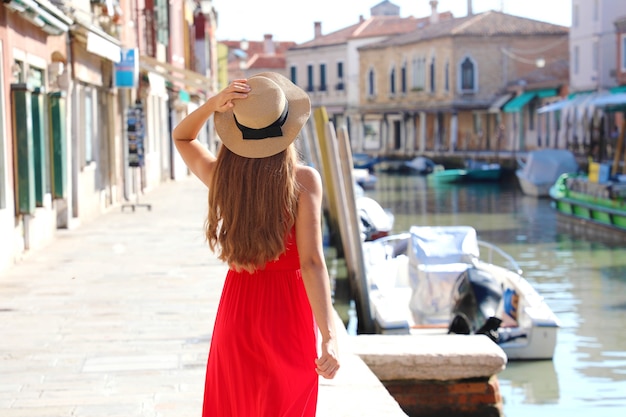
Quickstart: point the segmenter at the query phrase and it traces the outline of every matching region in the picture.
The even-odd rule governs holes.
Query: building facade
[[[361,16],[355,24],[328,34],[323,34],[321,22],[314,22],[314,39],[298,45],[286,51],[288,75],[292,81],[309,93],[313,106],[325,106],[329,116],[335,126],[346,125],[353,145],[353,138],[364,137],[363,124],[360,112],[361,94],[360,83],[363,76],[359,62],[359,48],[369,44],[380,42],[388,38],[418,30],[434,23],[453,18],[450,12],[439,13],[437,9],[437,2],[432,2],[432,15],[422,18],[400,17],[400,8],[388,1],[384,1],[370,8],[371,16],[367,19]]]
[[[539,89],[529,91],[524,76],[536,70],[538,61],[551,66],[558,61],[567,61],[567,28],[492,11],[433,23],[418,30],[359,48],[360,66],[360,112],[363,122],[363,135],[357,137],[356,149],[370,152],[378,150],[387,155],[411,156],[426,152],[445,152],[479,150],[524,150],[537,146],[534,122],[534,111],[543,99],[558,95],[565,80],[554,79]]]
[[[0,206],[0,270],[8,267],[25,252],[45,246],[54,238],[57,229],[77,227],[82,222],[91,221],[106,210],[134,203],[144,190],[176,177],[179,171],[186,172],[178,161],[169,137],[173,125],[215,91],[216,58],[214,33],[209,29],[202,48],[194,35],[197,13],[203,14],[204,29],[216,25],[215,13],[210,0],[71,0],[8,0],[0,6]],[[211,132],[208,128],[201,136],[208,145]],[[198,50],[205,52],[202,60]]]

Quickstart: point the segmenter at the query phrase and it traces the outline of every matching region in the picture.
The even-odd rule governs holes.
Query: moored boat
[[[529,152],[525,160],[518,159],[519,168],[515,172],[521,189],[524,194],[537,197],[548,197],[550,188],[555,182],[559,176],[565,173],[576,173],[579,167],[575,157],[571,151],[563,149],[540,149]]]
[[[558,213],[572,220],[581,222],[587,227],[615,232],[626,237],[626,176],[622,175],[609,180],[600,182],[590,181],[589,176],[585,174],[562,174],[551,188],[549,193],[554,207]]]
[[[450,168],[446,169],[444,166],[440,165],[435,166],[432,172],[428,174],[427,178],[438,183],[482,182],[492,182],[499,181],[501,177],[502,171],[500,164],[496,163],[492,163],[475,161],[467,161],[464,168]]]
[[[543,299],[525,278],[514,260],[497,246],[478,240],[474,228],[467,226],[425,227],[412,226],[410,231],[369,242],[363,243],[371,313],[379,334],[413,334],[438,333],[485,334],[502,348],[510,360],[525,359],[553,359],[559,323],[558,319]]]
[[[422,156],[418,156],[408,161],[404,161],[403,164],[404,167],[412,172],[415,172],[421,175],[426,175],[432,172],[436,166],[435,162],[428,158]]]
[[[362,241],[369,241],[388,236],[393,227],[395,216],[390,211],[385,209],[374,199],[361,195],[356,198],[356,206],[360,222],[360,232]]]

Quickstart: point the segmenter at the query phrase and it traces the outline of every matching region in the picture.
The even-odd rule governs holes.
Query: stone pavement
[[[18,264],[0,275],[0,417],[200,417],[205,367],[213,323],[226,269],[205,244],[202,229],[206,208],[206,191],[195,178],[164,184],[141,197],[141,203],[152,203],[152,211],[140,206],[134,211],[114,208],[94,221],[71,230],[60,230],[56,239],[50,246],[29,254]],[[318,417],[404,416],[401,409],[363,362],[349,351],[349,336],[343,335],[341,358],[344,365],[333,381],[321,380]]]

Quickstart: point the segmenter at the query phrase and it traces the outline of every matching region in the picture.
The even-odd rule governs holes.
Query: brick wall
[[[499,417],[503,415],[502,408],[502,402],[497,375],[489,378],[480,378],[452,381],[397,380],[393,381],[382,381],[387,389],[405,412],[411,417],[433,417],[437,416],[456,417]]]

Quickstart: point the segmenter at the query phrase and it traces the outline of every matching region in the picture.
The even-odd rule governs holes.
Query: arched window
[[[465,92],[472,91],[476,91],[476,68],[474,62],[468,56],[461,62],[460,75],[460,87],[461,91]]]
[[[407,66],[406,62],[404,62],[401,68],[401,77],[400,81],[401,85],[401,92],[402,94],[406,94],[407,90]]]
[[[389,82],[389,91],[390,95],[395,95],[396,93],[396,71],[395,67],[396,66],[392,67],[390,71]]]
[[[370,68],[368,75],[368,96],[372,97],[373,96],[375,95],[375,77],[374,70]]]
[[[429,75],[430,77],[430,92],[434,94],[436,86],[435,79],[435,57],[432,57],[431,59]]]

